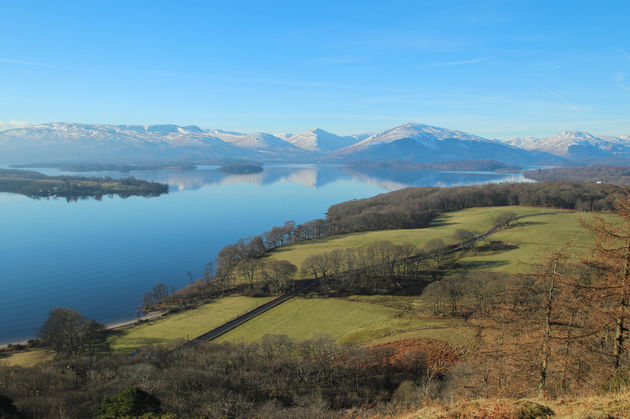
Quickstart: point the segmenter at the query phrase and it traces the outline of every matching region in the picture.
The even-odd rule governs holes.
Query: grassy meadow
[[[120,351],[126,351],[133,350],[144,345],[154,344],[156,345],[165,344],[178,339],[193,339],[214,328],[269,301],[272,298],[255,298],[240,296],[230,296],[202,306],[196,309],[179,313],[144,324],[121,330],[111,337],[109,342],[113,350]]]
[[[420,296],[352,296],[345,298],[295,298],[263,314],[220,337],[217,341],[248,342],[260,340],[265,334],[282,334],[299,341],[326,335],[341,343],[376,344],[411,338],[431,338],[443,340],[459,347],[469,346],[475,331],[461,319],[431,318],[426,301]],[[483,242],[478,244],[478,249],[459,262],[466,269],[502,270],[513,273],[526,271],[543,251],[558,248],[573,239],[576,253],[586,253],[590,238],[578,221],[590,215],[584,213],[554,210],[554,214],[536,216],[516,221],[509,227],[490,236],[488,240],[506,242],[516,247],[508,250],[483,251]],[[541,213],[541,208],[521,207],[496,207],[492,208],[473,208],[446,214],[436,221],[433,227],[422,229],[381,231],[350,234],[288,246],[271,252],[265,259],[288,260],[299,266],[309,254],[326,252],[338,248],[367,246],[377,241],[388,240],[398,244],[411,243],[420,247],[433,238],[441,238],[448,243],[456,242],[453,235],[458,228],[482,233],[492,227],[495,217],[505,211],[513,211],[519,215]],[[230,296],[188,311],[117,331],[108,340],[114,351],[131,351],[143,345],[156,344],[160,345],[179,340],[192,339],[272,299]],[[12,365],[32,365],[50,358],[50,354],[39,350],[14,354],[0,361]]]
[[[366,247],[373,243],[380,241],[390,241],[396,244],[410,243],[418,247],[424,246],[428,241],[438,238],[444,240],[447,244],[457,242],[453,236],[456,230],[463,229],[482,233],[488,230],[493,226],[495,218],[504,211],[512,211],[519,215],[524,215],[540,213],[540,208],[512,206],[496,207],[472,208],[445,214],[434,222],[432,227],[417,229],[387,230],[347,234],[321,239],[304,242],[276,249],[269,254],[266,259],[287,260],[299,267],[309,255],[323,253],[336,249]]]
[[[473,332],[472,328],[465,326],[462,321],[455,319],[433,319],[408,310],[415,298],[397,297],[365,296],[357,298],[295,298],[259,316],[218,338],[218,342],[225,341],[235,343],[260,341],[264,335],[286,335],[293,340],[300,341],[316,338],[320,336],[328,336],[340,343],[377,344],[411,338],[431,338],[444,340],[456,346],[465,346]]]
[[[53,359],[54,355],[52,351],[40,349],[35,349],[22,352],[18,352],[12,353],[5,358],[0,358],[0,366],[4,365],[7,366],[18,366],[28,368]]]
[[[429,315],[426,303],[421,296],[352,296],[347,298],[295,298],[259,316],[220,337],[217,341],[248,342],[260,340],[265,334],[283,334],[298,341],[326,335],[341,343],[375,344],[410,338],[431,338],[443,340],[457,346],[468,346],[475,331],[460,319],[436,319]],[[465,268],[524,272],[543,250],[558,248],[574,238],[576,252],[586,252],[590,236],[581,227],[579,220],[588,216],[583,213],[553,210],[553,214],[537,216],[516,221],[510,227],[490,236],[488,240],[499,240],[518,247],[510,250],[490,251],[477,251],[460,262]],[[441,238],[447,243],[455,241],[453,234],[459,228],[483,233],[492,227],[495,217],[505,211],[514,211],[517,215],[538,214],[542,209],[529,207],[496,207],[492,208],[474,208],[445,214],[431,228],[406,230],[391,230],[350,234],[288,246],[271,252],[265,259],[285,259],[299,266],[308,255],[338,248],[367,246],[380,240],[389,240],[395,243],[412,243],[421,248],[430,239]],[[114,350],[130,350],[146,344],[163,344],[179,339],[193,338],[270,300],[238,296],[223,298],[194,310],[177,314],[149,323],[127,329],[112,337],[110,342]]]
[[[480,252],[476,255],[464,258],[462,262],[467,268],[478,269],[500,270],[512,273],[519,273],[526,272],[531,269],[531,264],[536,262],[547,251],[558,249],[570,242],[570,251],[574,256],[586,255],[592,240],[592,235],[581,226],[580,220],[592,219],[592,214],[577,212],[560,212],[556,213],[518,220],[509,227],[498,232],[489,237],[488,240],[505,242],[517,246],[517,248],[491,252]],[[612,216],[606,214],[607,218]]]

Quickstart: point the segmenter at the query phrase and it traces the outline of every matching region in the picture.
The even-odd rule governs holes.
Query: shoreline
[[[106,324],[104,330],[108,331],[113,330],[119,329],[124,327],[129,326],[146,321],[154,320],[166,314],[166,311],[152,311],[138,318],[130,320],[121,321],[113,323]],[[0,351],[4,351],[8,349],[10,345],[20,345],[24,346],[28,345],[28,341],[35,338],[34,337],[28,340],[18,342],[13,342],[2,344],[0,344]]]

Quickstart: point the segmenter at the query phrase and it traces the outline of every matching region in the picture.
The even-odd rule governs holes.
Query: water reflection
[[[366,170],[334,166],[298,165],[267,165],[262,173],[250,175],[227,175],[210,166],[189,170],[168,170],[121,172],[62,172],[58,170],[41,169],[47,174],[124,177],[131,176],[168,183],[172,192],[156,198],[134,197],[123,199],[116,197],[82,200],[69,205],[62,199],[35,200],[16,194],[0,194],[0,235],[0,286],[3,291],[3,302],[0,306],[0,344],[33,337],[50,309],[57,306],[72,307],[89,317],[104,322],[115,322],[132,318],[143,294],[159,282],[179,289],[188,283],[188,272],[199,278],[207,262],[214,259],[222,247],[243,237],[260,234],[289,220],[301,223],[324,216],[330,205],[344,201],[364,198],[408,186],[446,186],[505,181],[521,181],[521,176],[490,173]]]
[[[115,178],[133,176],[139,179],[155,181],[168,184],[171,192],[194,190],[208,186],[246,184],[261,186],[288,182],[315,189],[340,180],[357,181],[378,186],[388,191],[414,186],[438,186],[443,187],[478,184],[493,182],[530,182],[519,173],[512,174],[488,172],[464,172],[401,170],[348,168],[344,166],[294,164],[292,165],[267,165],[261,173],[241,175],[226,174],[218,170],[218,166],[200,166],[195,169],[175,169],[140,171],[120,172],[107,171],[101,172],[65,172],[55,169],[34,169],[50,175],[107,176]]]

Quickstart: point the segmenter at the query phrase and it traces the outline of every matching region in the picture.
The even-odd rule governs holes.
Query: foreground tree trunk
[[[616,220],[605,220],[600,216],[592,223],[583,223],[584,226],[595,234],[595,245],[593,251],[593,258],[586,263],[596,266],[604,272],[604,276],[599,285],[600,289],[605,290],[602,294],[598,307],[607,319],[608,324],[614,324],[614,335],[611,366],[613,375],[618,373],[622,366],[625,343],[627,339],[625,325],[627,321],[630,292],[630,197],[617,201],[615,213],[620,217]]]
[[[624,326],[625,318],[627,313],[628,301],[628,294],[630,270],[630,240],[626,246],[626,250],[623,274],[621,278],[621,293],[618,306],[618,314],[616,319],[615,342],[613,356],[613,372],[617,373],[621,365],[621,359],[624,349],[625,338],[624,334],[626,330]]]
[[[558,260],[554,254],[553,266],[553,270],[550,276],[545,311],[545,321],[544,325],[545,329],[543,337],[542,356],[539,381],[538,386],[538,393],[541,398],[544,394],[548,370],[549,359],[551,354],[551,346],[552,332],[551,328],[552,314],[554,307],[554,295],[556,291],[556,279]]]

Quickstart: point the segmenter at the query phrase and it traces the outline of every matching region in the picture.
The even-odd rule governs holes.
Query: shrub
[[[114,395],[105,397],[97,411],[98,416],[102,418],[114,418],[128,416],[137,416],[149,413],[157,413],[160,409],[160,401],[152,395],[135,386],[129,386],[123,391]]]

